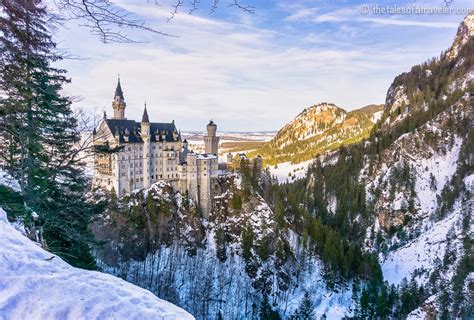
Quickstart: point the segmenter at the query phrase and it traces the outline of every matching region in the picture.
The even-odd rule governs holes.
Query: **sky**
[[[211,118],[217,123],[219,131],[260,131],[277,130],[290,121],[305,108],[321,102],[331,102],[349,111],[368,105],[384,103],[386,93],[395,76],[432,57],[437,56],[452,43],[459,24],[467,14],[466,10],[473,7],[471,1],[458,0],[402,1],[296,0],[292,1],[240,0],[241,4],[254,6],[255,14],[249,14],[235,7],[228,7],[229,0],[221,0],[217,9],[212,15],[209,10],[214,0],[201,0],[197,11],[188,14],[191,0],[185,0],[180,12],[169,22],[172,0],[140,0],[114,0],[115,5],[137,19],[145,21],[151,27],[177,37],[169,37],[142,31],[124,31],[140,43],[103,43],[78,21],[70,21],[56,31],[55,38],[61,48],[76,58],[63,60],[59,65],[67,70],[72,83],[65,88],[66,93],[75,97],[74,107],[96,114],[101,114],[103,110],[112,115],[111,104],[119,73],[127,105],[126,118],[140,121],[145,101],[151,122],[175,122],[182,131],[202,130]],[[381,10],[402,10],[408,8],[443,9],[448,3],[451,13],[384,14]]]

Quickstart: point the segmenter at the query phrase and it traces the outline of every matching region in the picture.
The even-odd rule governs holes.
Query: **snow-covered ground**
[[[279,182],[280,183],[291,182],[297,179],[303,178],[305,176],[308,166],[315,160],[310,160],[296,164],[293,164],[290,162],[281,163],[276,166],[268,166],[272,176],[276,176]]]
[[[4,320],[27,319],[164,319],[194,319],[190,314],[174,305],[158,298],[147,290],[140,288],[113,276],[98,272],[79,269],[69,265],[60,258],[44,250],[12,227],[7,220],[5,211],[0,208],[0,319]]]
[[[459,236],[462,217],[461,212],[461,208],[458,204],[453,213],[444,219],[435,223],[419,237],[404,246],[389,253],[382,263],[382,269],[385,280],[392,284],[400,284],[405,277],[409,281],[413,272],[417,269],[423,269],[429,272],[423,274],[423,278],[417,279],[420,284],[429,280],[425,277],[436,268],[436,260],[442,261],[447,249],[447,245],[450,241],[451,248],[457,252],[463,247]]]

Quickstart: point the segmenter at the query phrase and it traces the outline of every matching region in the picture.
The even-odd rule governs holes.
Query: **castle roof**
[[[214,120],[210,120],[210,121],[207,126],[216,126],[216,124],[212,121]]]
[[[119,96],[121,100],[124,100],[123,92],[121,86],[120,82],[120,78],[119,76],[117,86],[115,92],[114,98],[118,96]]]
[[[115,138],[119,135],[119,142],[124,143],[126,142],[124,137],[127,130],[128,138],[128,143],[144,143],[140,135],[141,123],[137,122],[133,120],[121,119],[104,119],[107,125]],[[150,142],[159,142],[163,141],[172,142],[176,141],[179,140],[179,135],[178,137],[176,127],[174,123],[150,123]],[[177,140],[174,137],[173,132],[176,133]]]
[[[146,106],[146,102],[145,104],[144,113],[143,112],[142,121],[140,122],[145,123],[149,123],[149,119]]]

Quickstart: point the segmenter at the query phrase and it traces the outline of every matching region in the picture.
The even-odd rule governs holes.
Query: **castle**
[[[141,122],[126,119],[125,114],[126,105],[119,78],[112,103],[113,111],[113,118],[107,118],[106,113],[93,132],[93,142],[96,147],[107,147],[108,152],[96,152],[94,156],[94,173],[93,182],[95,186],[101,187],[110,191],[114,190],[119,197],[138,189],[150,187],[154,183],[161,180],[168,182],[177,190],[183,193],[187,192],[199,206],[205,215],[211,211],[211,181],[218,176],[218,151],[219,139],[216,135],[217,125],[211,120],[207,126],[207,134],[204,138],[205,148],[205,154],[198,154],[189,149],[187,139],[182,140],[180,132],[176,128],[174,120],[170,123],[157,123],[149,121],[146,103]]]

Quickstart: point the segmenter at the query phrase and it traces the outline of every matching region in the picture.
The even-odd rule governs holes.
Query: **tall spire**
[[[123,92],[121,87],[120,80],[120,75],[118,75],[118,81],[117,86],[116,88],[114,97],[120,97],[121,100],[124,100]]]
[[[145,123],[149,123],[149,119],[147,111],[146,103],[145,101],[144,113],[143,111],[142,121],[140,122]]]
[[[125,116],[125,111],[126,105],[123,94],[120,81],[120,76],[119,74],[118,79],[117,86],[115,92],[114,99],[112,103],[112,106],[114,110],[114,114],[113,118],[116,119],[126,119]]]

